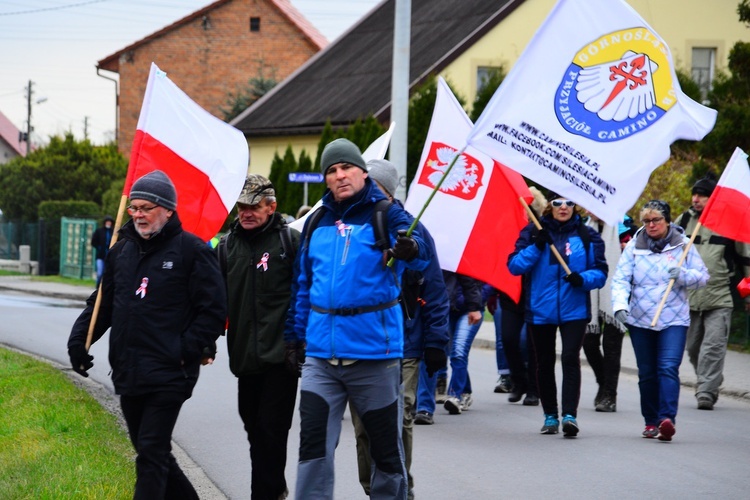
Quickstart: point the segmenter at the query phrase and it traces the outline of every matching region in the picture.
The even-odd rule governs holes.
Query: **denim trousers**
[[[463,314],[451,319],[452,334],[452,347],[450,356],[451,376],[450,383],[447,391],[449,395],[459,398],[465,393],[472,393],[472,389],[468,369],[468,362],[470,350],[473,342],[484,319],[473,325],[469,325],[468,314]]]
[[[637,362],[639,379],[639,387],[641,399],[641,411],[646,425],[658,425],[663,419],[670,418],[674,423],[677,413],[680,388],[679,369],[686,343],[687,326],[671,326],[659,331],[628,325],[630,336]]]
[[[510,373],[510,369],[504,347],[502,323],[503,312],[501,307],[497,307],[493,315],[494,320],[495,336],[496,341],[495,348],[497,369],[499,375],[506,375]]]

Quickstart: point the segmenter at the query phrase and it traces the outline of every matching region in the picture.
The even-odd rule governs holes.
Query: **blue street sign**
[[[307,183],[319,183],[323,182],[324,178],[323,173],[307,172],[298,172],[294,173],[288,173],[288,179],[290,182]]]

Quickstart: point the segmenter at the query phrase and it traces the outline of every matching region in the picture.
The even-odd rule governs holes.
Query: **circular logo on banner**
[[[562,79],[555,96],[555,111],[559,122],[570,133],[586,137],[599,142],[611,142],[621,140],[643,131],[661,119],[668,110],[677,103],[667,47],[655,33],[643,27],[639,27],[609,33],[583,47],[575,56]]]

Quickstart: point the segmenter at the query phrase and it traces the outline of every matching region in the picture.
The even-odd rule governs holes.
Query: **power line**
[[[28,14],[49,11],[61,10],[92,4],[104,2],[110,0],[89,0],[89,1],[72,4],[64,5],[63,6],[47,7],[22,11],[8,12],[0,12],[0,16],[6,16]]]

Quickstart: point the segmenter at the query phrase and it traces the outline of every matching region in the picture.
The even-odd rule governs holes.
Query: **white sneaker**
[[[461,395],[460,403],[460,407],[462,411],[465,411],[469,409],[473,402],[473,398],[471,394],[472,393],[465,393]]]
[[[458,398],[454,397],[448,397],[444,404],[444,408],[452,415],[456,415],[461,413],[461,403]]]

